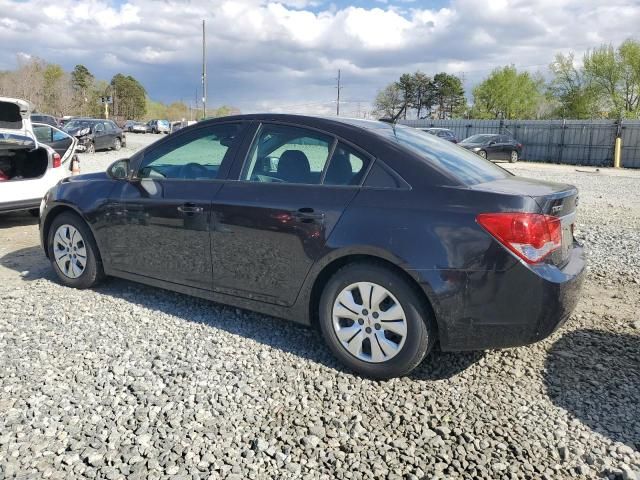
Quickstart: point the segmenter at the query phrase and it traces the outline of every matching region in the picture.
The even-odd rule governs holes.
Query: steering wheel
[[[284,183],[284,180],[280,179],[280,178],[264,175],[259,174],[256,174],[252,176],[252,181],[254,181],[266,183]]]
[[[209,170],[203,165],[193,162],[183,165],[180,169],[179,177],[185,179],[193,179],[201,177],[209,177]]]

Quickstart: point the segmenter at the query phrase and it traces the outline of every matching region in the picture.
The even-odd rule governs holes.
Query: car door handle
[[[315,212],[313,208],[305,207],[293,212],[293,218],[297,221],[304,223],[308,223],[319,222],[324,221],[325,214],[320,212]]]
[[[198,214],[203,212],[203,207],[199,207],[194,204],[188,203],[185,204],[178,207],[177,208],[178,211],[185,214]]]

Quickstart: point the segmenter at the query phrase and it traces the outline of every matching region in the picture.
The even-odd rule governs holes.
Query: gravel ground
[[[640,320],[637,306],[640,299],[640,198],[637,193],[640,172],[621,172],[523,163],[507,167],[522,175],[577,184],[580,189],[579,231],[590,251],[590,270],[581,301],[570,321],[550,338],[533,346],[507,350],[457,354],[434,352],[410,377],[384,382],[365,380],[347,373],[332,358],[315,331],[272,318],[114,279],[94,290],[78,291],[59,286],[37,244],[37,227],[31,218],[14,214],[0,217],[0,359],[0,478],[237,478],[359,478],[441,478],[532,479],[585,478],[640,479]],[[127,152],[82,156],[82,172],[101,169]],[[128,136],[131,147],[150,141],[151,136]]]

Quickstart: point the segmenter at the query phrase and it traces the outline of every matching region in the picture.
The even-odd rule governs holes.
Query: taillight
[[[549,215],[526,213],[487,213],[477,215],[477,222],[502,244],[526,262],[532,264],[540,262],[555,250],[561,248],[562,240],[562,229],[560,219]]]
[[[54,153],[53,158],[53,168],[57,168],[61,166],[61,157],[58,153]]]

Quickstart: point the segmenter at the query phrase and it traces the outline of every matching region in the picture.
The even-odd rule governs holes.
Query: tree
[[[404,107],[405,106],[403,114],[404,119],[408,118],[407,117],[407,110],[416,104],[416,87],[415,76],[411,74],[406,73],[402,74],[396,84],[402,99]]]
[[[418,118],[421,118],[422,109],[427,108],[431,105],[429,94],[431,85],[431,78],[427,75],[419,71],[418,71],[413,74],[414,97],[414,101],[411,107],[415,109]]]
[[[484,81],[475,87],[473,91],[474,103],[473,114],[478,118],[494,118],[515,119],[536,118],[539,103],[542,99],[542,79],[534,77],[527,72],[518,73],[514,66],[506,66],[494,70]]]
[[[124,75],[119,73],[112,78],[109,90],[104,94],[112,96],[113,100],[113,115],[125,119],[140,119],[146,114],[146,92],[143,86],[133,77]]]
[[[549,84],[548,90],[552,97],[559,105],[553,110],[553,116],[559,116],[563,118],[582,119],[592,118],[598,115],[598,95],[581,69],[576,68],[573,53],[567,55],[557,54],[549,68],[553,74],[553,78]]]
[[[89,94],[90,90],[94,85],[95,78],[84,65],[76,65],[71,73],[71,85],[74,91],[75,103],[81,115],[85,115],[86,106],[89,100]]]
[[[640,42],[633,40],[626,40],[616,49],[611,45],[603,45],[585,54],[583,62],[584,74],[591,83],[601,100],[603,107],[610,117],[617,118],[627,116],[637,116],[640,110]]]
[[[439,119],[443,119],[452,118],[459,115],[464,112],[464,107],[466,107],[466,99],[464,93],[464,89],[461,80],[456,76],[442,72],[435,75],[433,79],[431,88],[433,105],[437,106],[437,114]]]
[[[396,82],[395,82],[388,85],[378,93],[374,102],[374,110],[376,114],[384,117],[393,118],[399,113],[403,105],[403,101],[404,99],[401,91]]]

